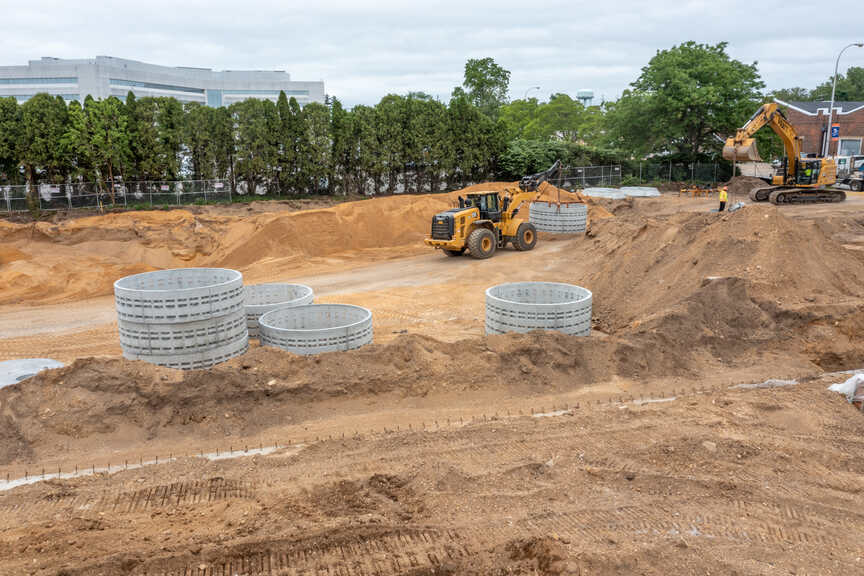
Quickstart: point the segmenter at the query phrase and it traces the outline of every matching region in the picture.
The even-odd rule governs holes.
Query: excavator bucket
[[[723,158],[732,161],[761,161],[757,148],[755,139],[749,138],[737,141],[733,138],[727,139],[723,149]]]

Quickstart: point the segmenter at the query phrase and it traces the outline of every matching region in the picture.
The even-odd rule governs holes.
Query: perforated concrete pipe
[[[299,306],[313,303],[314,295],[312,288],[306,285],[282,283],[264,283],[266,284],[250,285],[245,287],[245,308],[249,338],[257,338],[259,334],[258,321],[262,315],[277,308]]]
[[[587,206],[582,203],[563,203],[559,204],[551,202],[532,202],[530,206],[530,221],[539,231],[562,234],[584,234],[587,224]]]
[[[244,306],[245,294],[242,283],[242,274],[234,270],[214,268],[191,268],[150,272],[126,277],[116,281],[114,285],[120,341],[124,357],[182,369],[195,369],[206,368],[243,353],[248,349],[248,336]]]
[[[592,308],[592,293],[587,289],[569,284],[545,282],[519,282],[498,285],[486,289],[486,334],[501,334],[509,332],[525,333],[534,330],[559,331],[567,334],[585,336],[590,335]]]
[[[298,354],[306,355],[355,349],[373,342],[372,314],[370,310],[358,306],[342,304],[311,304],[309,305],[276,309],[265,314],[259,318],[259,337],[262,345],[277,347]]]

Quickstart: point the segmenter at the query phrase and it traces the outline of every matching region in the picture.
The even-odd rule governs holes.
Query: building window
[[[839,144],[837,156],[853,156],[861,153],[861,146],[862,138],[841,138]]]
[[[75,77],[48,77],[44,78],[32,77],[30,78],[0,78],[0,84],[5,85],[19,85],[42,84],[77,84],[79,78]]]
[[[60,96],[68,102],[75,100],[80,100],[80,94],[48,94],[53,97]],[[35,96],[35,94],[23,94],[21,95],[16,95],[12,96],[19,102],[24,102]]]
[[[207,106],[215,108],[222,107],[222,90],[207,90]]]
[[[278,96],[280,92],[285,92],[286,96],[309,96],[309,90],[262,90],[250,89],[248,90],[224,90],[223,93],[227,95],[269,95]]]
[[[199,88],[171,85],[122,79],[110,78],[109,82],[111,85],[146,88],[161,90],[180,92],[199,94],[204,94],[205,90]]]

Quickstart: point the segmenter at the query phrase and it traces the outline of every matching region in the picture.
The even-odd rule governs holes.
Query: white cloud
[[[218,69],[286,69],[297,80],[324,80],[326,89],[347,104],[373,103],[389,92],[424,91],[445,99],[461,79],[466,58],[490,56],[512,72],[511,93],[519,98],[529,86],[541,85],[540,96],[589,88],[608,98],[618,97],[657,50],[688,40],[709,43],[728,41],[730,54],[745,62],[757,61],[767,87],[814,86],[831,75],[837,51],[848,42],[864,40],[858,1],[838,0],[829,5],[776,0],[716,2],[697,0],[665,3],[636,0],[612,2],[556,1],[406,2],[402,0],[307,2],[296,1],[150,0],[143,2],[75,2],[52,0],[0,0],[0,14],[4,15],[0,37],[0,64],[20,64],[40,56],[79,57],[110,55],[166,65],[200,66]],[[841,67],[864,64],[864,49],[846,52]]]

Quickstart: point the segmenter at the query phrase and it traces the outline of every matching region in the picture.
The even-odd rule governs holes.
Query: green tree
[[[835,101],[841,102],[848,101],[864,101],[864,68],[860,67],[849,67],[845,75],[838,73],[835,96]],[[828,80],[814,89],[812,95],[814,100],[830,100],[831,96],[833,82],[833,78],[829,78]]]
[[[328,190],[327,176],[330,172],[332,145],[330,131],[330,111],[327,106],[314,102],[306,105],[302,111],[302,116],[305,136],[304,146],[301,150],[302,172],[305,176],[306,188],[311,193],[319,194]]]
[[[0,182],[7,181],[15,182],[17,179],[19,159],[18,147],[21,136],[21,111],[16,99],[12,97],[0,98]]]
[[[230,110],[234,122],[236,147],[236,160],[235,164],[236,176],[239,180],[246,182],[249,194],[256,194],[259,185],[264,184],[270,168],[269,163],[274,161],[276,157],[275,150],[271,149],[270,128],[265,110],[265,101],[253,99],[249,99],[232,104]]]
[[[465,63],[463,86],[470,102],[490,118],[496,118],[499,108],[507,102],[509,88],[510,72],[497,64],[491,57],[479,59],[470,59]]]
[[[216,159],[213,134],[214,121],[213,117],[215,110],[197,102],[189,102],[184,105],[183,128],[183,142],[190,162],[193,178],[197,180],[213,179],[215,173],[216,165]]]
[[[755,64],[746,64],[730,58],[726,52],[726,43],[722,42],[712,46],[688,42],[667,50],[659,51],[643,69],[640,76],[613,107],[612,126],[618,135],[620,145],[635,153],[661,153],[677,155],[693,161],[705,156],[716,154],[720,146],[714,134],[729,134],[742,124],[758,106],[762,98],[760,91],[764,88]]]
[[[772,99],[775,98],[786,102],[795,101],[811,101],[813,98],[811,91],[805,88],[797,87],[787,88],[776,90],[771,93]]]
[[[37,193],[38,173],[42,172],[47,180],[51,182],[63,177],[69,166],[60,143],[67,129],[68,115],[66,103],[60,96],[54,97],[44,93],[40,93],[21,104],[21,127],[18,151],[19,161],[24,168],[28,184],[28,204],[32,210],[37,210],[39,205]]]

